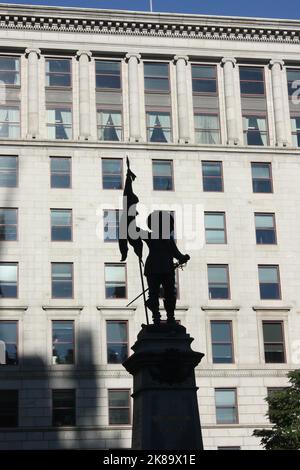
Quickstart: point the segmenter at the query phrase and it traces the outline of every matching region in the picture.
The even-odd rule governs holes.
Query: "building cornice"
[[[29,4],[24,6],[9,4],[0,4],[0,29],[9,30],[53,31],[55,32],[118,35],[181,38],[212,40],[226,40],[254,42],[291,43],[300,44],[300,20],[281,20],[273,19],[193,15],[162,13],[136,12],[126,11],[34,6]]]

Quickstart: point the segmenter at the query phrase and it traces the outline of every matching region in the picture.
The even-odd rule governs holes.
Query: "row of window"
[[[222,162],[218,161],[202,161],[202,177],[203,191],[208,192],[224,192],[224,183]],[[50,182],[52,188],[71,188],[71,157],[50,157]],[[102,185],[103,189],[122,189],[124,180],[123,173],[123,159],[102,158]],[[174,181],[173,162],[170,160],[152,160],[153,190],[174,190]],[[253,193],[272,193],[273,189],[271,163],[263,162],[252,162],[251,164]],[[0,158],[0,187],[18,187],[18,157],[14,156],[2,156]]]
[[[52,320],[52,364],[55,365],[67,364],[71,365],[76,363],[75,324],[73,320]],[[231,320],[211,320],[210,326],[212,361],[215,364],[231,364],[235,363],[234,347],[233,340],[233,328]],[[106,342],[107,364],[121,364],[127,359],[129,352],[128,320],[106,320]],[[284,335],[284,326],[282,321],[269,320],[267,321],[262,321],[262,327],[264,347],[264,355],[265,363],[285,363],[286,359]],[[3,356],[0,361],[1,365],[18,365],[19,361],[19,330],[18,321],[14,320],[0,320],[0,345],[2,345],[4,351]]]
[[[73,237],[72,209],[50,209],[51,241],[72,241]],[[207,244],[226,244],[227,240],[225,212],[204,212],[205,239]],[[254,213],[255,223],[256,240],[257,244],[276,244],[276,239],[275,214],[271,213]],[[18,209],[14,208],[0,208],[0,241],[16,241],[18,238]],[[121,213],[119,210],[103,210],[103,238],[105,242],[113,242],[119,240],[119,232]]]
[[[56,427],[69,426],[76,426],[76,389],[52,389],[52,426]],[[108,391],[108,425],[131,425],[131,412],[130,389],[112,389]],[[0,390],[0,428],[18,427],[19,423],[19,390]]]
[[[69,426],[76,426],[76,389],[52,389],[52,404],[51,408],[52,414],[52,426],[56,427]],[[215,408],[216,424],[224,425],[229,424],[238,424],[239,420],[238,411],[237,388],[215,388]],[[130,389],[108,389],[108,425],[131,425],[131,410]],[[19,423],[19,391],[14,389],[12,390],[0,390],[0,428],[18,427]],[[267,388],[268,395],[280,392],[282,388],[279,387],[275,388]]]
[[[52,298],[69,299],[74,298],[74,282],[73,263],[57,262],[51,263],[51,288]],[[105,263],[104,267],[105,277],[105,299],[127,299],[127,278],[126,265],[122,263]],[[229,265],[209,264],[207,267],[208,289],[209,299],[231,299],[229,276]],[[271,299],[277,300],[281,299],[281,291],[279,271],[279,265],[258,265],[258,270],[260,297],[263,301]],[[18,298],[18,262],[0,262],[0,298]]]
[[[105,141],[123,141],[122,78],[120,61],[96,60],[95,67],[97,122],[98,139]],[[171,92],[169,64],[164,62],[150,62],[144,61],[144,83],[147,138],[148,142],[169,142],[173,141],[172,132]],[[194,117],[194,124],[196,143],[212,145],[221,143],[221,139],[217,66],[206,64],[192,64],[192,82]],[[46,58],[46,99],[48,139],[72,139],[72,99],[67,99],[67,91],[72,89],[72,63],[68,58]],[[245,145],[268,145],[268,123],[266,106],[242,104],[242,110],[244,141]],[[247,99],[264,100],[266,95],[264,67],[248,66],[239,66],[241,97]],[[20,137],[20,107],[17,101],[9,101],[0,107],[0,137],[15,138]],[[16,57],[0,56],[0,79],[9,87],[20,87],[20,59]],[[291,123],[293,144],[300,147],[300,112],[291,111]],[[291,69],[287,68],[287,82],[289,98],[295,91],[294,83],[300,80],[300,69]],[[57,93],[55,98],[49,96],[49,89]]]

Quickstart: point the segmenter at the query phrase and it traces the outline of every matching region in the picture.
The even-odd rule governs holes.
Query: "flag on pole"
[[[121,255],[121,262],[126,261],[128,250],[128,242],[133,247],[134,251],[141,261],[142,258],[143,244],[139,234],[139,230],[136,226],[136,215],[137,217],[136,204],[140,201],[133,191],[132,184],[136,177],[130,169],[130,167],[128,156],[126,160],[127,164],[127,172],[123,196],[123,208],[120,221],[119,240],[119,247]]]

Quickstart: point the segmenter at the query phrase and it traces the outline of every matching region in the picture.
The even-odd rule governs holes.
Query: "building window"
[[[105,288],[106,298],[109,299],[126,298],[127,293],[126,282],[126,266],[123,264],[105,264]]]
[[[17,187],[18,182],[17,180],[18,174],[18,170],[17,157],[13,156],[0,156],[0,187]]]
[[[215,320],[211,322],[211,329],[212,349],[212,353],[213,363],[218,364],[234,363],[233,352],[232,321],[222,320]]]
[[[289,97],[293,97],[294,92],[296,97],[299,95],[295,92],[299,89],[300,79],[300,69],[287,69],[287,77],[288,89],[288,93]]]
[[[220,162],[208,161],[206,162],[202,162],[202,167],[203,187],[203,191],[208,192],[223,192],[223,180],[222,163]]]
[[[260,298],[263,299],[281,299],[281,293],[279,275],[279,266],[263,265],[258,266],[259,274]]]
[[[60,389],[58,390],[52,390],[52,425],[56,427],[69,426],[76,426],[76,394],[74,389]]]
[[[19,403],[18,390],[0,390],[0,428],[6,428],[17,427],[19,419],[18,420],[19,410]]]
[[[18,298],[18,263],[0,262],[0,298]]]
[[[51,241],[72,241],[72,209],[51,209]]]
[[[19,106],[8,106],[2,104],[0,107],[0,138],[15,139],[20,138],[20,110]]]
[[[220,143],[220,124],[218,115],[208,114],[194,114],[195,128],[196,143],[198,144],[211,145],[215,145]]]
[[[71,157],[50,157],[51,173],[51,188],[71,188]]]
[[[129,425],[131,421],[130,418],[130,390],[108,390],[109,419],[109,425]]]
[[[264,72],[263,68],[259,67],[239,67],[240,81],[240,87],[242,95],[265,95],[264,76]]]
[[[169,112],[155,111],[146,111],[147,129],[147,140],[151,142],[171,142],[171,116]]]
[[[106,323],[107,345],[107,362],[110,364],[121,364],[127,359],[128,355],[128,321],[111,320],[107,320]]]
[[[165,63],[158,63],[144,62],[144,82],[145,92],[146,114],[147,140],[150,142],[166,143],[172,141],[171,128],[171,101],[170,92],[169,69],[169,64]]]
[[[199,93],[204,94],[202,93],[217,94],[217,69],[215,65],[196,65],[192,64],[192,85],[193,93]]]
[[[0,81],[6,85],[15,86],[20,86],[20,61],[18,57],[0,56]]]
[[[71,107],[62,107],[57,106],[53,107],[47,107],[47,119],[48,139],[60,139],[67,140],[72,138],[72,112]]]
[[[144,85],[146,91],[157,92],[170,92],[169,75],[169,65],[166,63],[150,63],[144,62]]]
[[[173,162],[165,160],[152,160],[153,180],[153,190],[173,190]]]
[[[246,145],[251,145],[264,146],[268,145],[267,121],[265,116],[253,115],[243,115],[243,121],[244,143]]]
[[[273,189],[271,169],[271,163],[251,163],[252,177],[252,184],[254,193],[272,193]]]
[[[73,298],[73,263],[52,263],[52,298]]]
[[[112,209],[113,210],[104,210],[103,217],[104,238],[104,242],[114,242],[118,241],[119,237],[119,229],[120,225],[121,211]]]
[[[52,364],[74,364],[74,321],[66,321],[60,320],[58,321],[52,321]]]
[[[284,333],[283,330],[283,322],[279,321],[262,321],[263,331],[265,363],[286,363],[285,356]]]
[[[235,388],[221,388],[219,389],[215,389],[216,413],[216,420],[217,424],[234,424],[238,423],[237,397]]]
[[[296,147],[300,147],[300,116],[292,116],[291,119],[292,137],[292,141],[294,146]],[[300,80],[299,83],[300,85]]]
[[[98,139],[104,141],[122,141],[122,128],[123,130],[122,121],[122,115],[121,111],[102,109],[97,109],[97,119]]]
[[[209,299],[229,299],[230,297],[229,278],[228,265],[208,265],[208,277]]]
[[[116,61],[95,60],[96,74],[96,89],[110,89],[117,90],[121,89],[121,63]]]
[[[104,158],[102,161],[102,177],[103,189],[122,189],[123,185],[123,163],[122,159],[108,159]]]
[[[71,61],[68,59],[58,59],[46,59],[46,87],[71,87]]]
[[[0,241],[16,241],[17,239],[18,217],[18,213],[17,209],[5,208],[0,208]]]
[[[206,244],[225,244],[226,242],[225,214],[224,212],[205,212],[204,219],[205,224],[205,228]]]
[[[259,213],[255,213],[255,218],[256,240],[256,244],[276,244],[276,237],[275,218],[275,214]]]
[[[18,322],[16,321],[0,320],[0,342],[4,342],[5,354],[5,362],[1,364],[10,365],[18,365]]]

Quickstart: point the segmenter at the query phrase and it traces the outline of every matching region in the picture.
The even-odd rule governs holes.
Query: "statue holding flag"
[[[120,222],[119,246],[122,257],[121,261],[126,261],[128,250],[128,243],[132,246],[139,259],[139,263],[142,283],[145,306],[147,321],[148,323],[147,306],[153,314],[153,321],[155,325],[160,325],[159,295],[161,285],[164,291],[164,305],[167,315],[167,323],[171,324],[175,322],[176,293],[175,282],[175,273],[174,258],[178,260],[177,266],[184,264],[190,259],[189,255],[185,255],[180,252],[177,247],[174,238],[174,222],[173,217],[169,211],[155,211],[150,214],[147,219],[147,223],[149,231],[139,228],[136,224],[137,211],[136,206],[139,201],[138,197],[133,193],[132,183],[136,177],[130,169],[128,156],[127,159],[127,173],[123,197],[123,210]],[[148,299],[145,298],[145,291],[143,281],[142,267],[143,241],[148,245],[149,252],[145,265],[144,273],[147,279],[148,287]]]

